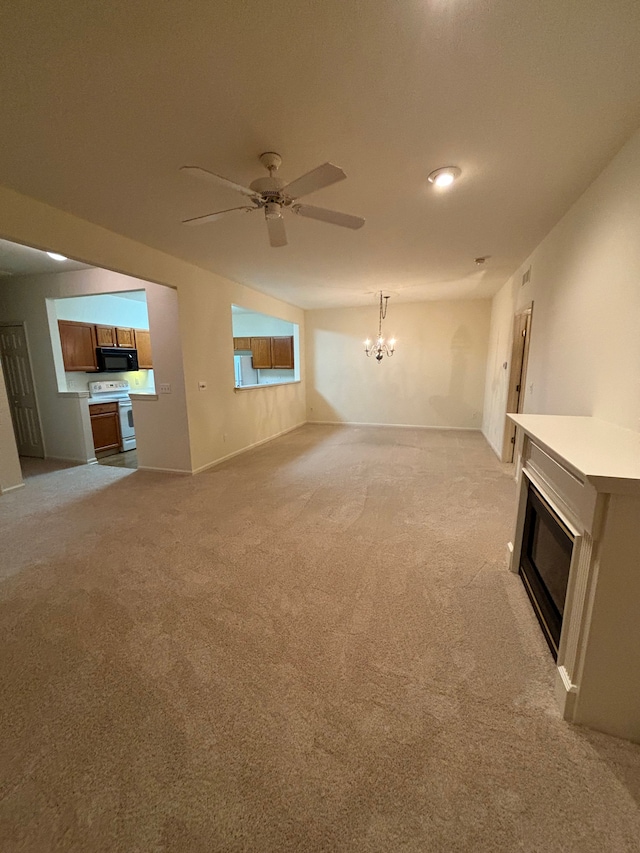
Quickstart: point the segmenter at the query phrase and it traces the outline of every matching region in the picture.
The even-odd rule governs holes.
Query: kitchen
[[[132,389],[136,394],[155,394],[153,367],[145,290],[72,297],[53,300],[61,345],[66,391],[88,393],[88,406],[95,454],[98,461],[136,468],[136,438],[130,394]]]
[[[268,385],[279,385],[299,381],[299,325],[281,319],[245,309],[237,305],[232,305],[232,322],[235,388],[240,389],[258,388]]]
[[[40,442],[24,449],[16,439],[13,451],[16,461],[30,457],[82,464],[97,461],[89,409],[91,390],[88,383],[99,381],[128,381],[132,410],[138,467],[153,470],[184,472],[191,469],[186,408],[185,385],[179,329],[177,293],[174,289],[110,271],[75,263],[75,268],[65,269],[72,261],[56,264],[61,273],[50,269],[16,270],[0,280],[0,330],[17,329],[24,337],[24,362],[30,370],[33,390],[28,415]],[[91,331],[80,329],[83,325],[93,327],[93,334],[138,332],[137,354],[146,360],[153,342],[152,362],[137,371],[97,372],[97,365],[89,361],[79,369],[65,370],[59,322],[80,328],[79,336],[95,355]],[[19,471],[13,467],[10,481],[2,489],[20,487]],[[146,333],[147,350],[139,344]],[[45,255],[37,250],[29,249],[30,254]],[[16,436],[15,422],[9,438]]]

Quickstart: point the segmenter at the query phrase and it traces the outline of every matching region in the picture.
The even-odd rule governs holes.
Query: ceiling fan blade
[[[269,236],[270,245],[273,247],[281,247],[287,245],[287,236],[284,221],[282,217],[277,217],[275,218],[267,218],[266,220]]]
[[[238,210],[250,211],[256,209],[246,206],[241,206],[216,212],[209,214],[182,220],[182,224],[193,225],[197,225],[215,221],[216,220],[226,214]]]
[[[342,169],[328,162],[305,174],[282,188],[282,192],[291,198],[296,199],[330,185],[346,178],[346,175]]]
[[[292,209],[299,215],[332,224],[353,229],[360,229],[365,223],[365,219],[363,218],[331,210],[309,205],[294,205]]]
[[[260,195],[249,188],[236,183],[230,180],[202,168],[193,166],[183,166],[179,169],[195,177],[209,181],[239,192],[251,198],[259,199]]]

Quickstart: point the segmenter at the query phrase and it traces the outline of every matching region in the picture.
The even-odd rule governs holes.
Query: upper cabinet
[[[251,337],[233,337],[234,347],[234,351],[251,350]]]
[[[116,347],[116,332],[115,328],[110,326],[97,325],[95,326],[96,334],[97,346],[102,347]]]
[[[124,328],[116,327],[115,331],[116,337],[116,346],[120,347],[135,348],[135,331],[131,328]]]
[[[270,369],[274,368],[289,369],[294,369],[293,336],[283,336],[273,337],[261,336],[248,338],[234,338],[234,345],[236,349],[250,349],[252,354],[252,366],[256,369]],[[245,347],[235,346],[236,341],[248,341],[251,345]]]
[[[96,347],[119,347],[136,348],[138,352],[139,369],[149,369],[153,368],[149,330],[100,325],[71,321],[59,320],[58,324],[62,348],[65,371],[71,372],[75,371],[92,372],[97,370]]]
[[[97,346],[135,348],[135,330],[131,328],[116,327],[101,325],[95,325]]]
[[[271,354],[271,337],[251,337],[252,366],[256,369],[268,369],[272,367]]]
[[[135,329],[135,346],[138,352],[138,363],[140,369],[149,369],[153,368],[150,334],[149,330],[143,330]]]
[[[97,370],[96,351],[96,335],[95,326],[85,323],[70,321],[58,321],[65,371],[93,371]]]
[[[293,336],[279,336],[271,338],[271,368],[294,369]]]

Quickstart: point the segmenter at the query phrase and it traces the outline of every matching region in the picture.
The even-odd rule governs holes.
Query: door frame
[[[513,319],[510,367],[505,414],[505,424],[502,449],[502,462],[513,462],[517,426],[507,417],[507,413],[519,413],[523,411],[526,392],[526,378],[530,345],[533,302],[528,307],[515,314]]]

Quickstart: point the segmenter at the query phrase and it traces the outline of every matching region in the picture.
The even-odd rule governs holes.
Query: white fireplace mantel
[[[509,414],[510,419],[519,427],[517,448],[519,493],[510,569],[516,573],[519,568],[528,486],[531,482],[575,536],[557,663],[556,694],[564,719],[640,743],[640,434],[590,417]]]

